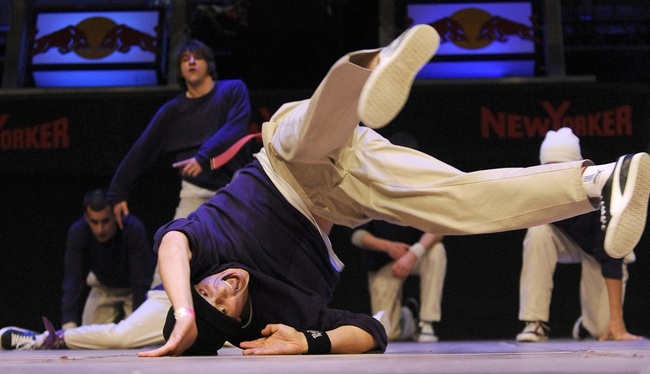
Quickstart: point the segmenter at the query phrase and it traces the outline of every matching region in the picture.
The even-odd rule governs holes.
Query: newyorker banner
[[[132,91],[128,92],[112,91],[61,91],[51,90],[41,94],[25,94],[21,92],[15,95],[0,95],[0,172],[5,176],[59,175],[73,173],[111,174],[117,166],[121,159],[160,105],[175,94],[171,92],[160,92]]]
[[[393,122],[379,131],[386,136],[401,130],[411,132],[419,138],[422,150],[465,171],[494,167],[527,166],[538,164],[538,149],[546,131],[569,125],[580,138],[584,156],[598,162],[609,162],[620,154],[647,150],[650,139],[650,87],[633,84],[605,84],[592,82],[530,83],[469,83],[444,81],[446,83],[416,84],[404,109]],[[5,177],[80,174],[111,175],[123,157],[160,106],[179,92],[171,88],[155,89],[76,91],[62,91],[50,90],[39,93],[0,94],[0,174]],[[251,100],[253,107],[251,126],[256,129],[284,102],[308,98],[310,91],[251,91]]]
[[[417,85],[412,92],[410,100],[391,126],[387,127],[384,131],[408,130],[418,136],[422,150],[465,171],[488,168],[516,166],[531,166],[539,163],[538,151],[547,130],[570,126],[580,138],[584,158],[592,158],[596,162],[609,162],[621,154],[648,150],[650,139],[650,88],[644,85],[628,84],[605,84],[592,82],[566,83],[505,83],[426,85]]]

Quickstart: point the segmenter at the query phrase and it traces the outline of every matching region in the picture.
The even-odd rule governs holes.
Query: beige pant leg
[[[349,142],[360,121],[357,112],[358,100],[363,86],[371,71],[351,63],[349,55],[341,58],[333,66],[309,100],[285,104],[272,116],[270,123],[277,124],[271,139],[265,138],[265,146],[279,159],[286,162],[311,164],[328,163],[339,158],[340,149]]]
[[[358,126],[357,104],[359,95],[370,72],[350,62],[353,54],[342,58],[333,66],[310,100],[286,104],[262,128],[265,147],[273,169],[279,176],[291,185],[312,212],[337,224],[354,227],[373,219],[377,219],[417,228],[423,231],[441,234],[477,234],[525,228],[555,221],[594,210],[594,206],[587,197],[582,185],[581,174],[583,161],[523,168],[499,169],[465,173],[421,152],[393,145],[371,129]]]
[[[584,256],[581,267],[582,271],[581,275],[580,288],[581,312],[583,319],[583,326],[591,333],[597,337],[603,334],[607,331],[610,316],[608,292],[604,278],[601,272],[601,266],[592,256]]]
[[[115,322],[118,317],[123,313],[125,317],[131,314],[133,310],[132,297],[132,290],[129,288],[109,288],[101,284],[91,271],[87,277],[86,282],[91,289],[86,301],[82,317],[82,325],[110,323]]]
[[[354,227],[373,219],[414,227],[422,231],[448,235],[490,233],[532,227],[592,211],[596,208],[586,195],[581,181],[582,161],[522,168],[497,169],[464,173],[428,155],[411,149],[395,146],[369,128],[360,128],[347,147],[343,148],[337,163],[316,164],[284,163],[289,172],[288,178],[281,174],[299,193],[312,212],[337,224]]]
[[[441,303],[445,277],[446,276],[447,260],[446,251],[443,243],[436,243],[431,249],[427,250],[418,263],[414,270],[414,274],[419,275],[420,279],[420,302],[419,319],[423,321],[436,322],[440,321],[441,317]]]
[[[527,168],[506,168],[463,173],[428,155],[409,149],[394,146],[368,129],[359,130],[357,152],[342,155],[342,160],[348,157],[351,161],[342,180],[324,196],[321,205],[324,210],[315,212],[325,214],[331,206],[341,209],[345,216],[357,214],[368,217],[411,226],[426,232],[442,234],[479,234],[525,228],[562,219],[595,210],[587,197],[581,180],[582,162],[538,166]],[[345,162],[341,162],[341,168],[346,167]]]
[[[557,263],[579,263],[586,257],[580,247],[560,229],[552,225],[543,225],[528,228],[523,244],[523,257],[520,281],[520,297],[519,320],[524,321],[549,321],[549,312],[553,287],[553,276]]]
[[[73,349],[127,349],[164,344],[164,339],[162,333],[167,313],[171,305],[165,291],[157,290],[150,290],[147,295],[147,299],[130,315],[118,323],[96,324],[82,326],[64,331],[64,337],[67,347]]]
[[[181,184],[181,189],[179,193],[179,202],[175,212],[174,219],[186,217],[204,203],[209,200],[215,195],[216,191],[214,191],[199,187],[183,180]]]
[[[368,273],[368,286],[370,295],[371,309],[373,315],[382,310],[386,312],[389,317],[391,330],[387,333],[389,340],[398,340],[401,336],[401,330],[400,321],[402,306],[401,302],[403,293],[402,292],[404,280],[394,277],[391,270],[393,261],[376,271]]]

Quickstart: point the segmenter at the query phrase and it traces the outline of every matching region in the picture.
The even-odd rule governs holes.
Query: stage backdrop
[[[133,90],[114,89],[106,91],[86,90],[20,91],[0,92],[0,208],[3,218],[0,234],[0,304],[0,326],[15,325],[41,330],[40,315],[46,315],[59,324],[63,254],[67,229],[81,214],[81,198],[87,189],[107,186],[118,164],[161,104],[178,93],[172,88],[144,88]],[[491,83],[457,82],[416,85],[406,106],[394,122],[379,131],[386,136],[398,131],[408,131],[418,137],[422,150],[465,171],[498,167],[538,165],[538,149],[546,130],[570,126],[581,138],[583,155],[599,163],[612,161],[622,153],[647,151],[650,138],[650,88],[641,85],[574,82],[547,82],[511,83],[495,81]],[[445,238],[449,260],[444,293],[442,322],[436,327],[443,340],[472,339],[512,339],[522,326],[517,320],[522,230],[505,233]],[[180,182],[170,167],[171,159],[163,159],[137,181],[130,204],[131,212],[143,219],[150,234],[173,217]],[[359,253],[349,242],[350,228],[336,226],[332,235],[334,247],[346,264],[333,306],[369,313],[366,278],[359,265]],[[638,334],[649,335],[647,288],[650,284],[648,246],[650,239],[645,234],[637,250],[637,263],[631,266],[625,312],[629,330]],[[578,297],[579,266],[561,265],[557,270],[551,317],[552,336],[569,336],[572,324],[580,313]],[[252,91],[251,96],[253,107],[252,129],[258,129],[283,102],[309,97],[309,91]],[[417,279],[409,279],[406,295],[416,295]]]

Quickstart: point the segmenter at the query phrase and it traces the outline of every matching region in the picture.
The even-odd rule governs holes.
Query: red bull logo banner
[[[476,3],[460,2],[430,3],[414,2],[407,5],[407,25],[428,24],[435,28],[441,36],[441,45],[432,62],[424,67],[420,73],[419,78],[491,78],[513,76],[531,76],[535,74],[536,55],[541,46],[541,38],[537,34],[536,17],[533,12],[533,3],[519,1],[517,2],[486,2]]]
[[[41,12],[36,14],[35,23],[29,42],[28,52],[34,85],[40,87],[52,87],[144,85],[154,85],[159,83],[161,66],[164,59],[164,29],[160,12],[153,10],[141,11],[73,12]]]

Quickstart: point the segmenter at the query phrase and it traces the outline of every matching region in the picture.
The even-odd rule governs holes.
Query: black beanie
[[[203,356],[218,355],[218,350],[223,347],[226,341],[237,337],[238,333],[242,327],[239,321],[224,314],[208,303],[193,287],[191,287],[198,335],[192,346],[185,351],[182,355],[187,356]],[[168,312],[163,332],[164,340],[168,340],[174,327],[175,323],[174,311],[172,306]]]

